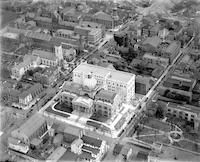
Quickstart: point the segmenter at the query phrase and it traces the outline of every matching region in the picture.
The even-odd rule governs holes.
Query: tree
[[[164,111],[162,107],[160,106],[158,106],[156,112],[156,117],[159,118],[163,118],[164,116]]]

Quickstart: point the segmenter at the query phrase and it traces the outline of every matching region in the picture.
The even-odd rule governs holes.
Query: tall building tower
[[[113,24],[113,28],[117,26],[119,21],[119,17],[117,11],[117,5],[116,0],[113,0],[113,6],[112,10]]]

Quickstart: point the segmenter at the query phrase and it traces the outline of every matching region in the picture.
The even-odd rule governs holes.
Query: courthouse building
[[[123,102],[129,103],[131,100],[135,98],[135,75],[133,74],[128,73],[119,71],[117,70],[109,69],[102,67],[83,63],[78,66],[78,67],[74,69],[73,74],[73,81],[74,83],[83,84],[84,80],[88,75],[90,73],[92,74],[97,81],[97,85],[101,85],[107,90],[110,92],[114,92],[119,94],[122,98]]]

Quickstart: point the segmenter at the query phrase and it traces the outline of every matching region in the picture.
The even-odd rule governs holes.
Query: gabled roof
[[[162,41],[158,36],[154,36],[152,37],[148,37],[143,43],[143,45],[149,44],[156,48]]]
[[[36,32],[31,31],[27,33],[26,36],[27,37],[34,39],[37,39],[46,41],[50,41],[52,37],[48,34]]]
[[[82,139],[84,144],[86,144],[96,147],[100,148],[102,143],[102,140],[87,136],[83,135],[84,136],[80,139]]]
[[[16,132],[18,135],[18,133],[28,137],[28,138],[34,133],[45,123],[45,119],[42,117],[44,116],[42,116],[37,113],[35,114],[31,117],[23,124],[17,129],[12,132],[12,133],[14,136]]]
[[[94,17],[95,19],[99,19],[109,21],[113,21],[113,20],[112,16],[102,11],[98,11],[100,12],[95,13]]]
[[[173,53],[178,47],[179,49],[179,44],[178,43],[174,41],[175,42],[173,42],[166,48],[165,52],[168,53]]]
[[[37,56],[44,59],[55,61],[57,60],[55,53],[50,52],[41,50],[33,50],[32,53],[33,56]]]

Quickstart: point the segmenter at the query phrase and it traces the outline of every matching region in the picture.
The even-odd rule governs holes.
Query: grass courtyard
[[[71,113],[73,111],[72,107],[67,106],[65,103],[58,103],[53,107],[57,110],[59,110],[64,112]]]

